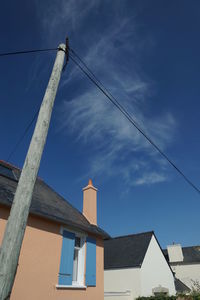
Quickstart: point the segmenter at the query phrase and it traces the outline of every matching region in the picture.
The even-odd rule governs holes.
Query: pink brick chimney
[[[83,214],[91,224],[97,225],[97,189],[93,186],[92,181],[90,178],[88,184],[84,189],[83,187]]]

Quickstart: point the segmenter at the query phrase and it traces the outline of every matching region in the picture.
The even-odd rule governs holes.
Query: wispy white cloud
[[[163,150],[172,143],[176,124],[175,120],[172,114],[168,112],[158,116],[152,113],[148,113],[148,101],[155,87],[151,80],[144,75],[140,66],[140,53],[144,47],[151,47],[152,43],[138,36],[134,17],[125,16],[121,15],[119,23],[119,12],[113,10],[112,21],[105,27],[94,29],[87,25],[89,16],[98,10],[99,1],[79,1],[68,0],[54,3],[48,7],[47,12],[43,20],[42,26],[50,30],[53,35],[60,26],[67,26],[72,34],[85,32],[84,38],[81,39],[85,49],[81,51],[84,60],[120,102],[130,113],[141,127]],[[89,173],[95,175],[106,174],[110,176],[116,175],[123,177],[125,181],[131,185],[155,184],[167,180],[166,165],[145,139],[104,96],[94,85],[90,84],[87,80],[83,81],[83,76],[78,69],[74,66],[62,82],[62,86],[72,88],[71,101],[64,99],[60,111],[59,120],[61,120],[60,131],[67,131],[77,138],[77,142],[91,146],[91,141],[95,143],[93,159],[91,160]],[[122,2],[117,4],[123,6]]]
[[[142,185],[146,184],[149,185],[151,184],[163,182],[167,180],[167,179],[166,175],[157,173],[155,172],[151,172],[153,173],[143,174],[143,176],[135,180],[134,185]]]
[[[62,114],[60,119],[62,120],[62,129],[67,130],[77,137],[77,143],[84,143],[90,147],[91,142],[96,142],[94,157],[90,162],[89,174],[99,175],[106,174],[110,176],[116,174],[123,177],[127,183],[133,185],[135,180],[135,185],[152,184],[167,180],[167,176],[157,173],[166,170],[166,164],[158,155],[152,147],[138,131],[122,116],[120,112],[108,102],[95,88],[91,88],[88,92],[74,98],[73,100],[64,102],[62,108]],[[146,119],[147,123],[145,123],[145,118],[139,111],[140,119],[136,120],[143,125],[146,132],[150,132],[153,139],[157,141],[163,148],[172,141],[172,137],[170,133],[173,131],[174,123],[172,116],[168,114],[162,118],[162,120]],[[152,168],[154,171],[152,174]]]
[[[37,8],[38,20],[40,24],[42,30],[44,34],[43,39],[47,41],[49,39],[54,41],[61,37],[66,37],[66,34],[70,35],[74,32],[79,30],[83,23],[85,18],[87,17],[91,10],[96,8],[98,6],[99,0],[75,0],[77,1],[71,0],[52,0],[48,3],[45,1],[35,0],[36,8]]]

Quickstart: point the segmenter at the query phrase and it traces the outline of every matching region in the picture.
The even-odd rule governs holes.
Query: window
[[[84,286],[84,273],[85,251],[85,236],[78,233],[69,232],[65,230],[63,230],[63,238],[61,258],[60,264],[59,281],[59,285],[72,286]]]
[[[89,237],[87,237],[83,234],[68,231],[64,228],[62,231],[63,240],[62,241],[62,249],[61,254],[60,265],[59,278],[57,287],[65,288],[71,288],[76,287],[85,288],[85,285],[90,286],[96,286],[96,239]],[[86,267],[85,264],[85,253],[86,255]],[[86,274],[84,274],[86,268]]]
[[[72,285],[83,285],[84,269],[84,249],[85,239],[84,237],[76,236],[75,234],[75,243],[73,261],[73,268],[72,281]]]
[[[2,165],[0,165],[0,174],[10,178],[12,179],[16,179],[13,173],[12,169],[9,168]]]

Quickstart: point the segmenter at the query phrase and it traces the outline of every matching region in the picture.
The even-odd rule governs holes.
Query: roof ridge
[[[14,165],[3,160],[0,160],[0,164],[2,165],[3,163],[4,167],[6,164],[7,167],[14,168],[18,170],[22,170],[20,168]]]
[[[70,206],[78,212],[88,223],[89,225],[90,223],[87,219],[79,210],[79,209],[74,206],[66,199],[61,195],[59,194],[61,193],[56,192],[52,187],[48,185],[45,181],[41,180],[43,184],[44,184],[54,193],[60,197],[60,201],[61,200],[65,203],[67,202],[69,206]]]
[[[37,175],[36,179],[37,181],[41,181],[44,184],[50,189],[51,189],[51,191],[58,195],[60,196],[58,197],[60,197],[62,201],[67,202],[73,209],[77,210],[78,213],[85,218],[88,223],[90,224],[86,217],[75,207],[59,193],[57,192],[49,185],[40,177]],[[22,169],[18,167],[17,167],[14,165],[3,160],[0,160],[0,164],[2,164],[12,168],[14,168],[20,171],[21,173]]]
[[[189,248],[193,248],[200,247],[200,245],[188,246],[183,246],[180,244],[182,249]],[[163,251],[167,251],[167,248],[162,248]],[[170,246],[172,245],[167,245]]]
[[[78,213],[85,218],[88,223],[90,224],[89,222],[83,214],[75,207],[67,200],[61,195],[57,192],[49,185],[40,177],[38,175],[36,178],[37,181],[40,181],[48,187],[49,189],[60,197],[62,201],[67,202],[73,209],[77,210]],[[0,160],[0,164],[2,164],[12,168],[14,168],[20,171],[21,173],[22,169],[18,167],[17,167],[14,165],[3,160]]]
[[[111,240],[116,239],[128,237],[137,236],[146,234],[150,234],[151,233],[155,235],[153,230],[151,231],[143,232],[132,234],[124,235],[110,238],[113,239]]]
[[[22,168],[20,168],[14,165],[3,160],[0,160],[0,165],[7,166],[5,167],[11,168],[12,171],[15,171],[16,170],[20,172],[20,174],[21,176]],[[37,175],[36,180],[40,180],[40,181],[44,182],[44,181],[41,177]],[[19,181],[18,178],[17,181]]]
[[[192,246],[186,246],[182,247],[182,249],[189,248],[193,248],[200,247],[200,245],[196,245]]]

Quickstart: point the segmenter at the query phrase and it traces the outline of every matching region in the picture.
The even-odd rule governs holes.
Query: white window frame
[[[75,233],[75,237],[81,238],[80,239],[80,248],[78,252],[78,264],[77,277],[77,281],[72,281],[72,285],[75,286],[83,286],[84,284],[84,276],[85,258],[85,243],[86,239],[85,236],[78,234],[80,233]]]
[[[74,233],[76,238],[77,237],[80,238],[81,247],[80,248],[78,252],[78,264],[77,277],[77,281],[73,281],[72,279],[72,285],[56,285],[57,288],[86,288],[86,286],[84,284],[84,280],[85,262],[85,256],[86,240],[87,234],[81,232],[75,231],[71,229],[65,227],[61,227],[60,233],[63,235],[63,231],[66,230],[66,231]],[[73,279],[73,275],[72,273],[72,277]]]

